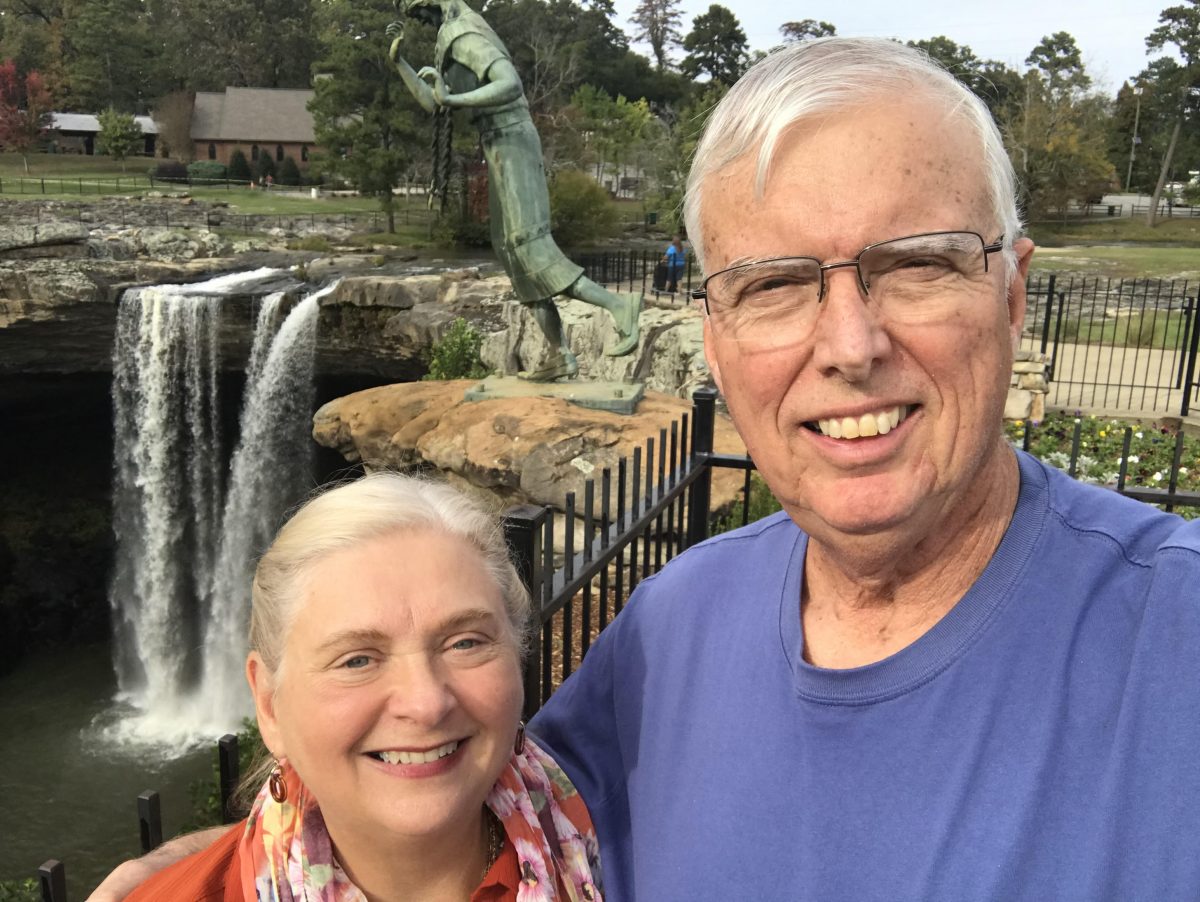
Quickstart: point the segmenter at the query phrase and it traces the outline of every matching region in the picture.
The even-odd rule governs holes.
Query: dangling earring
[[[524,722],[520,721],[518,727],[514,747],[515,754],[519,755],[523,753],[525,747],[526,737],[526,730]]]
[[[268,788],[271,795],[275,802],[282,803],[287,800],[287,788],[283,775],[281,765],[277,762],[275,767],[271,773],[268,780]]]

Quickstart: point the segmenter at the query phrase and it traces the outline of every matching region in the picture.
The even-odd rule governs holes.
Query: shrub
[[[480,222],[456,215],[447,215],[439,218],[433,229],[433,237],[436,243],[444,245],[453,245],[463,247],[487,247],[491,245],[490,228],[488,222]]]
[[[227,171],[229,180],[240,182],[249,182],[253,179],[249,164],[243,151],[239,148],[234,150],[231,156]]]
[[[187,165],[187,172],[191,179],[203,182],[224,180],[227,176],[227,166],[217,161],[206,160],[193,162]]]
[[[189,788],[193,806],[191,819],[184,827],[185,832],[223,824],[220,795],[220,773],[218,752],[214,748],[214,758],[210,778],[193,782]],[[266,753],[256,722],[250,718],[246,718],[238,735],[239,778],[244,778]],[[235,795],[234,803],[238,801]]]
[[[318,235],[309,235],[288,242],[288,248],[294,250],[299,250],[323,253],[327,253],[332,250],[332,246],[326,237]]]
[[[430,371],[424,378],[428,380],[447,380],[467,378],[478,379],[489,374],[480,357],[482,335],[466,320],[460,317],[455,319],[440,339],[433,344],[426,356]]]
[[[189,174],[187,166],[181,162],[174,160],[165,160],[158,163],[151,171],[151,175],[154,180],[169,182],[178,182],[187,183]]]
[[[553,234],[560,245],[571,246],[589,243],[609,236],[613,233],[616,223],[616,215],[610,203],[607,192],[588,175],[578,170],[563,170],[558,173],[549,187]]]
[[[0,902],[40,902],[42,896],[37,882],[31,878],[26,879],[6,880],[0,880]]]
[[[274,178],[276,171],[275,163],[270,154],[264,151],[260,151],[258,158],[255,164],[254,171],[256,180],[260,181],[264,180],[268,175]]]
[[[286,156],[278,171],[277,182],[282,185],[297,186],[301,184],[301,173],[294,159],[290,156]]]

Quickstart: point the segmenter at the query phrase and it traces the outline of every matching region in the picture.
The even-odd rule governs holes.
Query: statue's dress
[[[523,93],[516,99],[496,106],[470,109],[472,123],[478,128],[488,169],[490,232],[493,247],[510,278],[520,303],[537,303],[562,293],[583,274],[583,267],[571,262],[556,245],[550,230],[550,206],[540,140]],[[467,93],[487,83],[487,72],[497,61],[512,60],[499,37],[479,14],[469,10],[441,25],[436,41],[436,65],[452,93]]]

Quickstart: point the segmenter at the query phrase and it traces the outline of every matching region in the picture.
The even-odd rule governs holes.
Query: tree
[[[786,43],[793,43],[810,39],[833,36],[837,33],[834,25],[828,22],[811,19],[804,19],[799,21],[784,22],[779,29]]]
[[[243,151],[239,148],[234,150],[230,158],[227,173],[230,181],[248,183],[252,181],[253,177],[249,164]]]
[[[60,99],[66,108],[87,111],[110,107],[127,112],[145,112],[146,104],[159,93],[155,82],[160,60],[156,55],[156,41],[151,31],[149,18],[141,0],[64,0],[64,18],[61,26],[62,70],[64,82]]]
[[[330,169],[348,177],[363,194],[376,196],[387,219],[387,232],[395,233],[394,190],[417,153],[428,154],[429,117],[421,110],[400,78],[388,55],[392,39],[385,31],[397,14],[390,0],[330,0],[319,11],[325,46],[316,70],[329,76],[317,79],[314,98],[310,103],[318,143],[331,150]],[[431,34],[427,28],[410,28],[405,31],[403,53],[407,59],[432,59]],[[413,125],[421,123],[420,133]]]
[[[159,130],[159,140],[165,145],[167,152],[174,158],[188,163],[195,159],[194,144],[191,137],[191,125],[195,96],[194,92],[179,90],[163,95],[152,107],[152,117]]]
[[[311,83],[311,67],[317,55],[320,35],[315,9],[325,4],[305,0],[146,0],[152,4],[155,33],[161,35],[166,60],[187,60],[187,66],[175,87],[203,91],[222,90],[226,85],[282,88],[308,88]],[[173,66],[179,79],[179,67]]]
[[[998,61],[980,59],[968,45],[960,45],[945,36],[936,36],[929,39],[908,42],[908,45],[924,52],[984,101],[995,118],[999,119],[1002,110],[1021,88],[1021,75]]]
[[[1005,141],[1020,180],[1025,208],[1033,219],[1055,211],[1063,211],[1071,201],[1084,200],[1103,193],[1115,180],[1115,172],[1107,154],[1109,102],[1103,95],[1090,91],[1091,80],[1085,70],[1073,38],[1061,32],[1043,39],[1026,60],[1031,67],[1022,76],[1022,89],[1002,112],[1000,123]]]
[[[279,166],[277,182],[281,185],[292,186],[297,186],[301,184],[302,180],[300,170],[294,159],[289,154]]]
[[[110,107],[98,115],[100,130],[97,137],[98,150],[121,162],[123,172],[125,169],[125,159],[143,140],[141,127],[131,114],[119,112]]]
[[[1185,4],[1169,7],[1160,14],[1160,25],[1145,39],[1148,51],[1161,50],[1169,45],[1174,45],[1184,64],[1164,69],[1163,92],[1176,95],[1176,114],[1147,217],[1147,226],[1155,226],[1157,210],[1171,167],[1173,157],[1184,122],[1193,103],[1193,93],[1200,84],[1200,0],[1189,0]]]
[[[0,65],[0,148],[22,154],[25,173],[29,171],[28,155],[41,141],[50,122],[51,97],[40,74],[35,71],[28,72],[23,79],[18,74],[15,62],[10,59]]]
[[[266,148],[262,148],[253,167],[255,180],[262,183],[269,177],[274,181],[276,170],[275,162],[271,155]]]
[[[707,12],[696,17],[692,29],[684,39],[683,46],[688,52],[681,65],[681,72],[693,79],[702,74],[707,74],[711,80],[730,86],[745,72],[749,62],[749,53],[746,35],[735,15],[727,8],[718,4],[711,4]]]
[[[667,52],[670,46],[680,44],[682,37],[679,28],[681,17],[680,0],[641,0],[629,21],[638,28],[634,35],[634,40],[647,42],[651,45],[658,71],[663,71],[667,64]]]

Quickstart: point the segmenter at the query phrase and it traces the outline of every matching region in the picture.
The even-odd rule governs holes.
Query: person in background
[[[387,902],[599,901],[597,846],[587,810],[566,776],[526,733],[519,721],[522,704],[521,656],[529,637],[530,599],[511,563],[497,521],[445,485],[383,472],[325,492],[304,505],[280,532],[259,563],[254,580],[247,674],[264,743],[271,753],[265,768],[248,778],[256,793],[249,816],[206,847],[149,878],[128,897],[136,902],[211,900],[367,900]]]
[[[671,242],[664,252],[663,261],[666,265],[667,285],[667,292],[673,294],[677,292],[679,280],[686,268],[686,253],[680,235],[676,234],[672,236]]]

